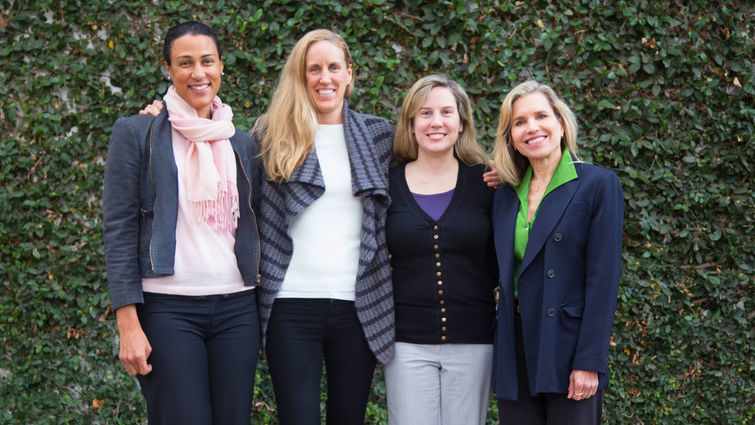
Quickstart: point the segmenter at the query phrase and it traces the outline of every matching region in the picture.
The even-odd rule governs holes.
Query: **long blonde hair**
[[[533,80],[529,80],[518,85],[509,92],[504,99],[501,108],[493,155],[496,170],[501,180],[513,186],[518,186],[524,173],[529,165],[529,160],[524,156],[514,149],[511,131],[513,108],[514,102],[520,98],[536,92],[542,93],[546,98],[558,120],[564,128],[564,135],[561,140],[561,149],[567,148],[574,157],[578,159],[577,150],[577,142],[578,125],[574,113],[557,95],[551,87]]]
[[[462,126],[462,130],[453,148],[455,157],[467,164],[486,164],[487,157],[477,138],[470,99],[464,89],[456,82],[441,74],[433,74],[421,78],[413,84],[404,98],[401,109],[401,114],[396,129],[393,147],[393,155],[395,162],[400,163],[416,160],[418,153],[418,144],[413,131],[413,120],[420,108],[424,103],[431,90],[436,87],[446,87],[454,97]]]
[[[307,88],[306,73],[306,57],[309,46],[320,41],[329,41],[343,50],[347,67],[352,67],[352,58],[345,40],[340,35],[325,29],[318,29],[309,32],[297,41],[287,59],[267,111],[256,120],[253,132],[260,137],[260,155],[268,178],[279,183],[289,178],[296,167],[300,166],[311,151],[318,122],[316,108]],[[345,97],[349,98],[352,92],[354,83],[352,78],[345,90]]]

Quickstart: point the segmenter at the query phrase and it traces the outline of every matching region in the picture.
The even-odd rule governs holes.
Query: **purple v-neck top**
[[[451,191],[435,194],[421,194],[411,193],[417,203],[432,219],[437,221],[442,215],[452,200],[454,189],[449,190]]]

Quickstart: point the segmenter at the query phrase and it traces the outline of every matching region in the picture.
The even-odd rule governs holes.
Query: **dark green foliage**
[[[355,59],[356,90],[350,106],[395,121],[404,91],[421,75],[441,71],[460,81],[473,97],[482,142],[492,145],[501,99],[515,83],[534,77],[552,85],[575,110],[581,123],[581,153],[586,160],[613,169],[622,180],[626,199],[624,271],[611,351],[612,379],[604,407],[609,424],[755,424],[755,363],[753,345],[754,214],[753,207],[755,104],[753,7],[747,1],[591,0],[489,2],[394,0],[326,1],[309,4],[289,0],[192,2],[128,0],[50,1],[1,0],[0,5],[0,243],[0,339],[0,424],[146,423],[139,387],[118,363],[117,333],[107,295],[101,233],[100,191],[110,127],[118,116],[129,115],[164,92],[168,83],[160,73],[160,39],[169,26],[186,19],[199,19],[214,27],[226,47],[223,99],[234,108],[236,125],[249,129],[270,98],[287,53],[300,35],[317,27],[336,28],[346,37]],[[274,400],[265,362],[259,367],[254,423],[275,423]],[[367,422],[386,423],[383,377],[378,369]]]

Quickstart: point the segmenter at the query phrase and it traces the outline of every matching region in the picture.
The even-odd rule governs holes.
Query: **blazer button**
[[[560,233],[556,233],[553,238],[554,241],[556,242],[560,242],[563,238],[563,237]]]
[[[555,314],[555,310],[553,308],[549,308],[547,311],[547,315],[550,317],[553,317]]]
[[[555,270],[551,269],[547,271],[547,274],[548,278],[552,279],[553,278],[556,276]]]

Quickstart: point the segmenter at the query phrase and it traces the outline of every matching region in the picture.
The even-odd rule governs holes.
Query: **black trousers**
[[[256,367],[260,343],[260,328],[254,289],[226,295],[198,296],[182,296],[144,293],[145,303],[137,307],[139,320],[152,348],[148,363],[152,364],[152,373],[137,377],[147,403],[149,425],[249,425]]]
[[[601,421],[604,390],[600,390],[591,398],[577,401],[567,398],[567,394],[538,394],[534,396],[530,395],[530,389],[524,352],[521,323],[521,318],[517,312],[515,316],[516,338],[518,391],[518,401],[498,399],[499,419],[501,425],[599,425]]]
[[[268,325],[266,349],[276,400],[280,425],[321,425],[320,390],[323,360],[325,364],[327,383],[327,424],[338,425],[363,424],[368,399],[376,360],[368,345],[356,313],[353,301],[330,299],[279,298],[275,300]]]

